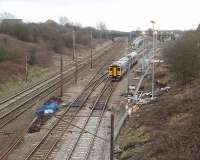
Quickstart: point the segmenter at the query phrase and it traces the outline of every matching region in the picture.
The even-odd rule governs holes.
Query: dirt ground
[[[46,50],[40,52],[52,56],[51,60],[41,59],[41,61],[49,61],[50,64],[47,66],[28,66],[28,72],[27,83],[25,80],[25,64],[12,64],[14,63],[8,61],[6,62],[1,62],[0,65],[0,74],[2,75],[0,79],[1,82],[0,87],[0,99],[3,99],[5,97],[13,94],[19,90],[28,87],[37,82],[46,79],[52,75],[60,71],[60,55],[51,51]],[[88,57],[90,56],[90,47],[88,46],[77,45],[76,48],[76,54],[78,57],[78,61],[83,61]],[[0,34],[0,38],[3,36],[5,36],[9,39],[11,39],[11,42],[16,44],[18,47],[23,48],[23,53],[28,53],[31,47],[39,45],[40,44],[35,44],[24,42],[17,40],[5,35]],[[95,40],[94,41],[93,46],[94,44],[93,54],[101,54],[101,50],[103,50],[107,48],[112,45],[112,41],[110,40],[104,40],[106,41],[100,43],[99,41]],[[63,52],[63,64],[65,66],[73,65],[74,63],[72,59],[73,55],[73,49],[67,48],[65,48]],[[20,47],[23,46],[25,47]]]
[[[149,104],[139,105],[139,109],[131,115],[124,125],[118,138],[117,143],[120,147],[122,151],[117,157],[118,159],[123,160],[200,160],[200,155],[199,149],[200,135],[199,110],[200,99],[199,95],[200,85],[200,79],[198,78],[194,79],[189,85],[183,86],[179,83],[174,80],[173,76],[168,69],[167,65],[164,63],[159,64],[161,65],[156,65],[155,79],[167,84],[171,88]],[[145,80],[143,85],[146,90],[151,90],[151,79],[150,77]]]
[[[0,136],[0,144],[4,144],[5,145],[0,145],[0,149],[1,153],[9,144],[10,146],[10,142],[14,141],[16,137],[18,137],[21,133],[23,129],[24,128],[29,124],[30,124],[35,116],[35,112],[38,107],[39,104],[43,104],[41,103],[46,100],[50,97],[54,95],[59,95],[59,91],[57,91],[51,94],[47,97],[41,101],[39,102],[35,102],[36,104],[35,106],[31,108],[22,115],[20,116],[13,122],[7,126],[3,128],[2,132],[9,133],[11,134],[7,134],[1,133]],[[103,48],[102,51],[100,51],[103,46],[106,48],[105,46],[108,46],[109,44],[105,44],[107,43],[103,44],[102,45],[102,46],[98,48],[98,53],[95,54],[106,54],[103,52],[108,51]],[[79,79],[80,80],[85,76],[84,73],[82,73]],[[89,70],[87,73],[88,74],[90,74],[94,72],[96,70],[92,71]],[[112,49],[110,51],[111,54],[113,54]],[[123,46],[123,41],[121,48]],[[66,87],[67,87],[70,85],[68,84]],[[76,89],[78,90],[77,87]],[[114,48],[115,50],[115,47]]]
[[[65,90],[64,94],[63,99],[66,104],[70,102],[75,98],[76,98],[81,91],[84,87],[89,81],[97,70],[101,65],[102,64],[96,64],[95,66],[96,68],[92,70],[87,70],[87,72],[80,73],[78,80],[78,85],[73,84],[67,85],[65,86]],[[33,146],[33,143],[31,146],[31,142],[33,142],[37,141],[43,134],[44,136],[45,131],[40,132],[35,134],[27,134],[24,139],[22,144],[21,142],[20,144],[15,151],[10,155],[8,159],[22,159],[27,153]],[[28,111],[26,115],[25,113],[23,118],[19,118],[22,120],[20,121],[16,121],[16,123],[13,123],[13,126],[19,126],[19,124],[25,124],[20,126],[18,130],[17,127],[13,128],[7,128],[7,131],[11,131],[15,132],[18,131],[18,133],[26,126],[30,123],[35,116],[35,111],[38,106],[34,106],[30,113]],[[125,48],[126,48],[127,44],[127,43],[124,39],[123,41],[117,44],[115,44],[115,46],[107,51],[106,50],[106,55],[112,57],[111,59],[114,61],[114,60],[118,59],[123,56]],[[47,122],[47,126],[53,124],[53,119],[50,120],[52,121]],[[106,56],[102,57],[100,57],[104,59],[105,57]],[[4,145],[5,146],[0,146],[3,148],[6,146]],[[59,94],[59,91],[57,91],[57,94]]]
[[[122,96],[123,93],[127,93],[127,83],[128,85],[127,75],[125,75],[118,83],[117,88],[116,86],[115,90],[112,95],[108,105],[112,110],[115,114],[115,124],[116,126],[121,119],[121,118],[124,114],[126,110],[127,98],[126,96]],[[136,71],[139,67],[139,65],[137,65],[132,68],[129,74],[129,85],[133,85],[131,86],[137,85],[139,76],[136,76]]]

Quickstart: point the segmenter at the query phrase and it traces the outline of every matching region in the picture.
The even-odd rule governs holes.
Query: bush
[[[72,43],[72,34],[74,29],[76,32],[76,43],[78,44],[85,45],[89,45],[90,43],[90,38],[91,30],[93,34],[93,38],[99,39],[101,37],[99,36],[101,31],[91,27],[87,27],[83,28],[80,24],[67,23],[64,25],[60,25],[55,22],[51,20],[49,20],[44,23],[24,23],[20,21],[11,20],[9,21],[2,21],[0,24],[0,33],[2,33],[7,34],[16,38],[23,41],[29,42],[33,42],[35,43],[43,41],[49,48],[49,49],[55,51],[53,52],[59,53],[62,51],[63,47],[67,47],[71,48],[73,47]],[[103,30],[102,34],[102,38],[109,38],[107,30]]]
[[[4,44],[0,43],[0,62],[3,61],[4,61],[10,58],[10,54],[8,50],[6,48]]]
[[[20,64],[22,59],[22,56],[17,48],[12,48],[10,44],[11,43],[8,43],[6,39],[3,39],[3,41],[0,41],[0,62],[7,61],[14,61],[16,63]]]
[[[3,33],[8,34],[20,40],[24,41],[28,41],[32,40],[30,38],[29,30],[26,24],[21,23],[9,22],[3,21],[0,26],[0,33]]]
[[[199,74],[200,64],[200,38],[199,34],[200,35],[198,31],[189,31],[185,33],[182,38],[176,41],[171,42],[170,44],[165,47],[164,52],[164,56],[165,60],[169,65],[170,69],[174,74],[177,80],[181,81],[184,85],[185,84],[189,82],[195,77]]]
[[[31,65],[35,65],[36,63],[36,49],[34,48],[32,48],[30,52],[29,58],[28,59],[28,63]]]

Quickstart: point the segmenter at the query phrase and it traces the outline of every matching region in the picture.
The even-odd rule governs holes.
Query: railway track
[[[41,100],[57,90],[58,90],[61,84],[60,79],[60,74],[57,74],[49,79],[38,83],[29,88],[26,89],[0,102],[0,129],[1,129],[17,118],[19,116],[36,104],[36,102]],[[75,69],[74,67],[63,72],[63,84],[70,83],[72,83]],[[78,67],[78,71],[80,72],[82,71],[89,66],[87,62],[82,62]]]
[[[54,81],[55,82],[46,86],[48,86],[48,90],[47,88],[42,91],[42,88],[40,91],[42,92],[38,93],[39,89],[37,89],[36,96],[35,94],[32,98],[30,94],[29,97],[26,97],[22,95],[15,99],[18,99],[22,102],[17,105],[16,104],[11,107],[11,110],[8,106],[7,110],[1,107],[0,105],[0,129],[4,127],[15,119],[15,118],[19,116],[29,109],[35,104],[33,103],[39,99],[42,99],[55,91],[60,87],[59,80],[58,82]],[[7,147],[1,152],[0,159],[4,159],[6,157],[13,151],[17,144],[19,144],[23,138],[23,136],[26,134],[27,128],[26,126],[26,130],[22,129],[22,134],[19,135],[21,136],[16,136],[15,140]],[[104,60],[103,63],[105,67],[108,64],[112,63],[112,60],[109,60],[110,55],[105,52],[105,55],[103,57]],[[83,97],[78,99],[73,103],[72,102],[71,106],[81,106],[83,101],[84,101],[84,96],[81,96]],[[64,78],[64,82],[62,83],[72,83],[69,81],[73,81],[73,79],[69,76],[70,74],[69,72]],[[102,56],[100,57],[96,57],[99,58],[95,61],[94,65],[100,67],[102,64]],[[80,74],[82,72],[84,68],[88,68],[87,67],[84,62],[82,65],[80,65],[78,70]],[[92,83],[91,81],[87,87],[89,87],[93,85],[93,83],[97,83],[93,81]],[[123,43],[119,42],[114,45],[117,46],[118,46]],[[70,70],[72,70],[71,72],[72,76],[74,74],[73,69]],[[57,78],[59,79],[60,77],[58,76]],[[104,70],[105,72],[105,68],[104,66]],[[75,108],[79,108],[81,107],[77,107]],[[111,47],[114,48],[114,47],[115,46]],[[106,58],[106,62],[105,60]],[[66,76],[66,80],[65,78]]]
[[[17,90],[14,92],[16,93],[9,96],[1,97],[0,100],[0,110],[3,109],[4,104],[10,101],[12,101],[18,97],[19,97],[29,91],[40,85],[41,85],[45,82],[52,79],[53,81],[55,77],[60,76],[60,74],[59,73],[55,73],[46,79],[41,80],[32,84],[32,85],[21,90]],[[97,50],[95,55],[94,53],[94,58],[96,58],[100,55],[96,54],[99,52],[104,52],[112,47],[107,45],[108,46],[104,46],[106,47],[98,51]],[[69,64],[65,66],[64,67],[64,71],[68,71],[70,67],[74,64]],[[90,56],[86,57],[84,61],[87,61],[82,63],[82,64],[84,63],[85,64],[89,62]]]
[[[100,138],[96,136],[100,127],[104,114],[107,108],[107,103],[112,93],[113,87],[110,80],[108,80],[105,85],[100,94],[96,100],[95,104],[92,106],[91,110],[85,120],[83,124],[82,129],[80,133],[77,132],[77,135],[75,139],[75,143],[73,143],[71,144],[72,148],[68,150],[70,151],[68,152],[66,152],[66,160],[76,159],[83,160],[88,160],[92,151],[96,138]],[[101,137],[101,140],[106,141],[107,141],[108,144],[110,140],[104,139]]]
[[[24,159],[26,160],[33,159],[31,160],[38,159],[47,159],[50,154],[55,147],[56,145],[61,139],[65,132],[71,127],[69,123],[73,123],[76,118],[77,120],[77,115],[81,113],[87,113],[88,111],[84,105],[89,97],[96,88],[104,82],[107,78],[104,73],[100,71],[94,77],[86,87],[80,95],[67,109],[61,116],[59,116],[58,120],[53,126],[41,140],[41,141],[35,144],[35,146],[28,156]]]
[[[60,88],[60,83],[61,85],[59,78],[57,78],[54,83],[53,81],[46,83],[46,84],[40,88],[39,86],[33,90],[29,91],[29,93],[13,102],[8,104],[7,106],[0,110],[0,129],[1,129],[5,126],[11,122],[26,111],[35,105],[37,101],[39,101],[43,99]],[[63,80],[63,83],[70,82],[71,78],[72,77],[65,76]]]

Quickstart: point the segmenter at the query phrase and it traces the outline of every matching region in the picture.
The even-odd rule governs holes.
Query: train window
[[[120,68],[117,68],[117,71],[120,71]]]
[[[110,68],[110,71],[112,71],[112,68]]]

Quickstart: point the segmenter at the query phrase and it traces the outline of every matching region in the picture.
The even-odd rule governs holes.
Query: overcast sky
[[[61,16],[65,16],[71,21],[80,23],[84,26],[96,26],[97,22],[102,21],[105,23],[108,29],[112,29],[126,31],[134,30],[138,28],[142,29],[146,29],[151,27],[150,20],[154,19],[157,23],[157,28],[160,29],[195,29],[200,22],[200,0],[0,0],[0,12],[9,12],[13,14],[18,18],[22,19],[27,22],[43,22],[48,19],[52,19],[58,22],[58,18]]]

